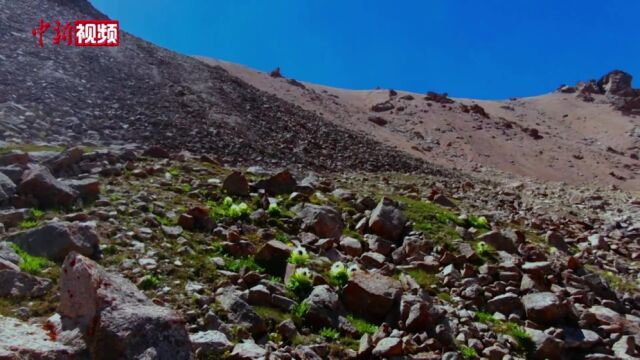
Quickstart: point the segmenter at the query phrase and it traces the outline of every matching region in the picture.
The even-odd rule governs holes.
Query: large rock
[[[223,190],[225,190],[227,194],[231,195],[240,196],[245,196],[249,195],[249,184],[245,176],[241,173],[236,171],[232,173],[226,177],[223,183]]]
[[[301,220],[301,227],[303,230],[312,232],[320,237],[329,238],[338,238],[341,236],[344,225],[339,213],[331,207],[303,203],[295,206],[291,209],[296,215],[296,219]]]
[[[490,312],[499,312],[505,315],[508,315],[515,312],[520,312],[523,306],[519,296],[513,293],[509,292],[504,294],[499,295],[491,299],[487,303],[487,310]]]
[[[233,344],[230,342],[225,334],[216,330],[209,330],[200,332],[190,335],[190,340],[194,351],[199,358],[213,357],[221,355],[232,348]]]
[[[70,253],[63,262],[60,283],[60,302],[58,310],[65,328],[79,328],[86,337],[88,346],[93,359],[138,359],[143,358],[166,359],[191,359],[191,345],[184,321],[177,313],[172,310],[154,304],[132,283],[118,274],[109,273],[92,260],[76,253]]]
[[[252,334],[263,334],[267,329],[265,321],[256,313],[254,309],[231,289],[226,289],[216,298],[221,307],[227,314],[228,318],[235,323],[245,325]]]
[[[258,345],[252,340],[245,340],[244,342],[236,344],[233,349],[233,350],[227,359],[234,360],[252,360],[265,359],[266,351]]]
[[[546,359],[551,360],[562,359],[562,352],[564,344],[561,340],[555,338],[539,330],[529,328],[525,328],[525,330],[533,342],[533,348],[530,354],[530,358],[535,359],[544,360]]]
[[[635,93],[632,87],[632,76],[625,72],[618,70],[613,70],[607,74],[602,77],[597,83],[598,87],[600,88],[607,94],[619,96],[633,96]]]
[[[567,312],[566,306],[563,305],[555,294],[550,292],[542,292],[538,293],[526,294],[522,299],[522,302],[528,319],[540,324],[552,323],[561,321]]]
[[[78,193],[67,185],[53,177],[49,170],[43,167],[36,166],[28,170],[23,173],[22,180],[17,189],[19,194],[32,196],[37,200],[40,207],[45,208],[58,208],[71,206],[76,200]]]
[[[82,223],[78,222],[71,223],[67,222],[52,222],[41,227],[16,233],[8,237],[6,240],[15,243],[31,255],[43,257],[56,261],[62,261],[70,252],[74,251],[86,256],[93,257],[97,256],[99,252],[99,239],[95,229],[95,224],[91,222]]]
[[[385,318],[401,295],[401,285],[398,280],[376,273],[355,272],[344,289],[342,295],[342,300],[347,309],[352,312],[377,322],[381,322]]]
[[[51,289],[52,285],[50,280],[38,277],[22,272],[9,269],[4,270],[0,270],[0,297],[24,298],[26,297],[30,298],[43,296]]]
[[[265,180],[261,180],[255,183],[255,187],[259,189],[264,189],[268,194],[273,196],[283,194],[288,194],[292,192],[296,189],[297,182],[293,176],[288,170],[283,170],[285,171],[280,172]]]
[[[16,186],[12,180],[7,176],[4,173],[0,172],[0,204],[6,201],[12,196],[16,193]]]
[[[309,309],[305,317],[306,321],[317,328],[326,327],[337,327],[338,323],[338,317],[343,311],[342,306],[339,300],[338,294],[327,285],[320,285],[315,287],[311,293],[305,301],[309,304]]]
[[[8,228],[17,226],[20,222],[30,217],[30,213],[29,209],[6,209],[4,210],[0,210],[0,223],[2,223]]]
[[[291,250],[287,245],[280,241],[276,240],[269,241],[260,248],[255,256],[255,259],[258,264],[265,268],[267,272],[273,275],[284,277],[287,263]]]
[[[59,174],[68,168],[79,162],[82,158],[84,152],[81,148],[77,147],[73,147],[62,152],[52,158],[47,160],[44,164],[55,174]]]
[[[385,197],[378,204],[374,210],[373,210],[369,220],[369,231],[386,239],[393,241],[397,241],[401,240],[407,219],[403,212],[399,209],[394,201]]]
[[[7,360],[37,359],[50,360],[71,360],[76,358],[74,349],[54,340],[47,331],[44,330],[42,326],[30,325],[16,319],[0,316],[0,359]]]
[[[517,252],[517,248],[515,243],[513,239],[507,236],[501,231],[492,231],[481,235],[477,240],[482,241],[490,245],[497,250],[507,252],[512,254]]]
[[[3,241],[1,242],[0,243],[0,259],[10,262],[18,266],[21,260],[19,256],[11,246],[10,243],[6,242],[7,241]]]

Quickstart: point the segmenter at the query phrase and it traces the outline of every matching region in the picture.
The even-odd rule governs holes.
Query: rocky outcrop
[[[385,197],[379,202],[377,206],[372,212],[369,221],[369,231],[386,239],[392,241],[397,242],[401,240],[407,219],[403,212],[398,207],[397,203],[390,199]]]
[[[61,261],[71,252],[77,252],[85,256],[96,257],[99,252],[99,239],[95,227],[95,223],[67,222],[52,222],[37,228],[23,231],[10,235],[6,240],[14,243],[29,253],[35,256],[45,257],[54,261]]]
[[[338,238],[341,236],[344,225],[339,213],[331,207],[304,203],[295,206],[291,209],[296,215],[296,219],[301,222],[301,229],[312,232],[318,236],[328,238]]]
[[[154,304],[131,282],[118,275],[107,272],[90,259],[76,253],[70,253],[63,262],[60,283],[60,302],[58,310],[62,318],[64,329],[78,327],[85,336],[92,358],[97,359],[136,359],[143,358],[166,359],[191,359],[191,344],[182,318],[174,311]]]
[[[30,196],[36,199],[40,207],[45,208],[51,208],[70,207],[76,200],[79,194],[67,185],[53,177],[49,170],[43,167],[36,166],[24,172],[22,176],[22,180],[17,189],[19,194],[25,196]]]
[[[342,292],[342,301],[348,310],[377,322],[384,320],[399,299],[401,294],[401,286],[399,281],[389,277],[374,273],[355,272]]]

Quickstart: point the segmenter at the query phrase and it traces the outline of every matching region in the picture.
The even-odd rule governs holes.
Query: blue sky
[[[490,99],[537,95],[554,90],[560,84],[598,77],[617,67],[640,77],[640,1],[550,0],[439,0],[386,1],[368,0],[195,0],[89,0],[100,10],[120,22],[123,29],[156,44],[185,54],[208,56],[246,65],[264,71],[280,66],[285,76],[311,82],[352,89],[391,88],[423,93],[429,90],[448,92],[451,96]]]

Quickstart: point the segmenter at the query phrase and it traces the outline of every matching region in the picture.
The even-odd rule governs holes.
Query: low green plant
[[[18,227],[21,229],[29,229],[37,227],[39,225],[39,221],[34,219],[27,219],[23,220],[18,223]]]
[[[299,266],[306,266],[310,259],[310,256],[304,247],[300,246],[297,246],[292,250],[288,259],[288,262]]]
[[[210,216],[215,220],[219,220],[223,218],[232,218],[238,220],[248,220],[251,210],[247,204],[243,202],[235,203],[231,197],[225,197],[222,203],[218,205],[211,201],[207,202],[207,205],[210,209]]]
[[[502,322],[494,327],[495,332],[501,332],[515,339],[518,344],[518,350],[529,353],[531,351],[535,348],[535,344],[533,340],[530,335],[526,332],[524,328],[520,326],[516,323],[510,321],[506,322]]]
[[[252,255],[247,257],[240,258],[234,259],[229,259],[225,260],[225,269],[229,271],[238,272],[245,269],[252,271],[260,272],[264,272],[264,268],[259,265],[255,262],[255,259]]]
[[[290,278],[286,285],[287,290],[299,297],[303,297],[311,291],[313,287],[312,279],[312,275],[309,269],[305,268],[298,268]]]
[[[275,239],[283,243],[289,243],[289,238],[286,233],[282,232],[283,231],[278,231],[275,236]]]
[[[473,227],[477,229],[489,229],[490,227],[487,218],[483,216],[479,216],[471,215],[468,219],[468,224]]]
[[[36,208],[32,208],[30,212],[33,219],[39,219],[43,217],[44,216],[44,212],[41,210]]]
[[[179,176],[181,172],[179,168],[175,167],[171,167],[168,171],[168,172],[171,176],[175,177]]]
[[[491,314],[487,312],[480,311],[476,313],[476,319],[480,322],[486,324],[493,324],[497,322],[497,319]]]
[[[268,208],[267,211],[268,215],[272,217],[280,217],[282,214],[282,212],[279,206],[275,203],[271,203]]]
[[[176,225],[176,221],[172,219],[163,216],[160,216],[156,217],[157,221],[162,225],[167,226],[172,226]]]
[[[296,305],[291,309],[291,313],[294,318],[300,319],[304,318],[308,312],[310,308],[310,304],[306,301],[302,301]]]
[[[156,275],[150,274],[152,275],[146,275],[141,279],[139,283],[139,287],[144,290],[146,290],[157,289],[160,285],[160,280]]]
[[[439,292],[437,295],[438,298],[446,302],[451,303],[453,302],[453,299],[450,293],[446,292]]]
[[[350,277],[350,273],[348,268],[342,262],[338,261],[332,265],[329,274],[330,281],[333,285],[341,287],[345,286],[348,281]]]
[[[501,333],[512,337],[518,344],[518,350],[527,353],[533,349],[535,344],[530,336],[526,333],[525,329],[516,323],[511,321],[504,321],[496,319],[492,314],[480,311],[476,313],[476,318],[481,322],[491,326],[493,331],[497,333]]]
[[[29,273],[33,275],[37,275],[41,273],[44,269],[53,265],[53,262],[45,258],[31,255],[14,243],[10,243],[10,246],[16,253],[20,258],[19,268],[23,271]]]
[[[346,316],[348,320],[355,329],[361,334],[373,334],[377,332],[378,326],[363,319],[354,316],[350,314]]]
[[[463,346],[460,348],[461,352],[461,353],[464,359],[475,359],[479,357],[478,354],[474,348],[466,346]]]
[[[191,192],[192,188],[191,184],[185,183],[181,185],[180,188],[182,192],[187,193]]]
[[[333,328],[326,327],[321,329],[319,334],[323,337],[328,340],[338,340],[340,337],[340,332],[337,330]]]

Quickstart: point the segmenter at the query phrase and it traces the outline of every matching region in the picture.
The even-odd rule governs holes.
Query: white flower
[[[339,262],[334,263],[331,268],[330,273],[331,276],[335,276],[343,272],[346,272],[347,270],[346,266],[341,262],[337,261]]]
[[[298,268],[297,270],[296,268],[295,274],[297,277],[301,277],[309,279],[311,279],[312,274],[310,270],[307,268]]]
[[[307,255],[307,252],[305,248],[301,246],[298,246],[293,249],[294,254],[295,254],[299,256],[303,256]]]
[[[348,267],[348,270],[347,270],[350,275],[360,270],[359,266],[357,264],[353,264]]]

